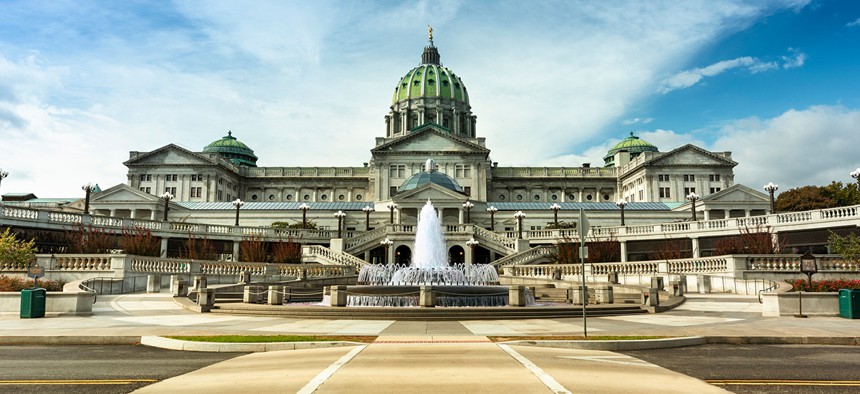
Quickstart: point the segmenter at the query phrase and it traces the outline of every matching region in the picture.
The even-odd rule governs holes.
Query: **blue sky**
[[[737,162],[735,181],[756,188],[773,181],[783,190],[802,185],[853,181],[847,173],[860,166],[860,2],[848,1],[490,1],[178,1],[0,1],[0,167],[12,173],[0,186],[0,193],[33,192],[42,197],[76,196],[82,183],[97,182],[104,188],[126,181],[124,162],[130,150],[148,151],[172,142],[197,152],[229,131],[253,148],[264,166],[358,166],[367,161],[375,137],[382,136],[393,89],[399,78],[419,62],[429,23],[444,64],[465,80],[479,129],[499,165],[570,166],[602,163],[603,153],[631,131],[667,152],[689,142],[710,150],[731,151]]]

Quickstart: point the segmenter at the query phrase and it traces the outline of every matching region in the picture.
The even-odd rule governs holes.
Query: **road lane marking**
[[[548,388],[554,393],[561,394],[573,394],[539,367],[507,345],[499,344],[499,347],[510,355],[532,373]]]
[[[153,383],[159,381],[155,379],[94,379],[90,380],[82,379],[71,379],[69,380],[0,380],[0,385],[120,385],[136,383]]]
[[[706,380],[704,381],[710,384],[719,386],[726,385],[751,385],[774,386],[831,386],[860,387],[860,381],[856,380],[781,380],[777,379],[773,380],[756,380],[752,379],[746,380],[734,379],[736,380],[726,379],[720,379],[718,380]]]
[[[307,384],[296,393],[299,394],[310,394],[315,391],[339,369],[344,365],[351,361],[354,357],[367,347],[367,345],[362,345],[357,347],[339,359],[317,375]]]
[[[658,366],[632,357],[623,355],[610,355],[606,356],[558,356],[558,358],[574,359],[579,360],[611,363],[629,365],[652,367],[658,367]],[[621,361],[617,359],[632,360],[636,361]]]

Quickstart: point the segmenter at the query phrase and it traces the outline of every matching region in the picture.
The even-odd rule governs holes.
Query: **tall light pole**
[[[696,221],[697,220],[696,215],[696,201],[697,201],[699,197],[695,192],[692,192],[685,197],[685,198],[690,201],[692,205],[691,209],[692,213],[692,221]]]
[[[389,249],[394,242],[387,237],[382,241],[380,241],[380,244],[384,247],[385,253],[383,263],[386,264],[388,263],[388,257]]]
[[[522,239],[523,220],[526,216],[526,214],[521,211],[517,211],[514,215],[514,216],[517,220],[518,226],[518,238],[516,239]]]
[[[489,206],[486,210],[490,215],[490,221],[491,219],[490,227],[490,231],[495,231],[494,228],[494,217],[495,213],[499,210],[497,208],[493,206]]]
[[[858,187],[860,187],[860,168],[858,168],[856,169],[850,173],[850,176],[854,178],[858,183]]]
[[[560,204],[554,203],[549,208],[553,211],[554,225],[557,230],[559,227],[558,216],[558,212],[561,208]]]
[[[0,170],[0,183],[2,183],[2,180],[9,176],[9,172],[4,170],[1,167]]]
[[[392,202],[387,205],[387,207],[390,211],[390,224],[394,224],[394,212],[398,205]]]
[[[245,202],[238,198],[236,200],[232,201],[232,205],[236,208],[235,222],[235,226],[239,226],[239,211],[241,207],[245,204]]]
[[[479,241],[475,240],[473,236],[471,239],[466,242],[466,244],[470,249],[470,264],[474,264],[475,260],[475,249],[478,244],[479,246]]]
[[[625,216],[624,218],[625,207],[628,203],[623,199],[619,199],[616,203],[616,204],[620,209],[621,226],[624,227],[625,225]]]
[[[161,195],[161,197],[164,201],[164,206],[163,221],[167,221],[168,219],[169,201],[173,199],[174,197],[173,195],[168,192],[166,192]]]
[[[82,186],[82,190],[86,191],[85,192],[85,201],[84,214],[89,214],[89,210],[90,200],[91,194],[95,187],[92,183],[87,183]]]
[[[462,205],[465,210],[465,222],[466,224],[471,223],[470,216],[470,212],[471,210],[474,206],[475,205],[468,200],[466,200]]]
[[[778,185],[774,184],[771,182],[767,183],[769,184],[764,185],[764,190],[768,192],[770,197],[770,212],[771,214],[775,213],[775,203],[774,194],[778,189]]]
[[[338,223],[337,232],[337,238],[341,238],[342,234],[342,227],[343,219],[346,215],[344,212],[339,210],[338,212],[334,213],[334,215],[336,218]]]
[[[370,231],[370,224],[369,219],[370,213],[375,211],[374,207],[368,205],[361,209],[366,215],[366,231]]]
[[[305,229],[307,228],[307,210],[311,208],[310,207],[307,203],[303,203],[297,208],[301,210],[302,210],[302,228]]]

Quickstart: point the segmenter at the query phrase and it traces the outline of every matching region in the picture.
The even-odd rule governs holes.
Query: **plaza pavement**
[[[582,318],[513,320],[437,321],[347,320],[323,320],[194,313],[178,307],[166,293],[100,296],[91,316],[79,317],[72,316],[20,319],[17,314],[0,314],[0,345],[13,338],[63,343],[62,339],[128,337],[160,335],[286,334],[367,335],[379,336],[376,342],[367,345],[248,354],[145,387],[139,392],[203,392],[309,392],[328,393],[351,392],[478,392],[510,393],[553,392],[662,392],[725,392],[701,381],[622,354],[605,351],[532,347],[491,343],[485,336],[582,335]],[[588,317],[589,335],[628,335],[754,337],[765,341],[787,337],[856,338],[860,322],[836,317],[795,318],[791,317],[761,317],[761,306],[754,297],[717,294],[691,294],[685,304],[667,313]]]

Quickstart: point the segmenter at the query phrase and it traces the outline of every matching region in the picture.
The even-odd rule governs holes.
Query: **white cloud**
[[[651,123],[654,119],[655,118],[649,117],[645,118],[635,117],[636,118],[627,119],[622,121],[621,124],[624,125],[645,124]]]
[[[702,68],[696,68],[683,71],[663,81],[658,90],[664,94],[675,90],[688,88],[697,84],[707,77],[712,77],[732,69],[738,68],[745,69],[752,73],[757,73],[775,69],[779,67],[775,62],[765,62],[753,57],[747,56],[729,60],[724,60]]]
[[[711,147],[716,150],[733,151],[733,159],[740,163],[735,169],[735,181],[757,189],[768,182],[778,183],[782,191],[805,185],[825,185],[833,181],[852,182],[848,172],[860,166],[856,148],[860,145],[860,110],[834,106],[815,106],[802,110],[790,110],[774,118],[761,120],[756,118],[738,120],[721,128],[720,136]]]
[[[782,67],[785,69],[800,67],[804,65],[806,58],[806,54],[794,48],[789,48],[789,51],[792,52],[792,56],[782,56],[783,63]]]
[[[855,27],[860,26],[860,18],[859,18],[855,20],[846,24],[846,27]]]

